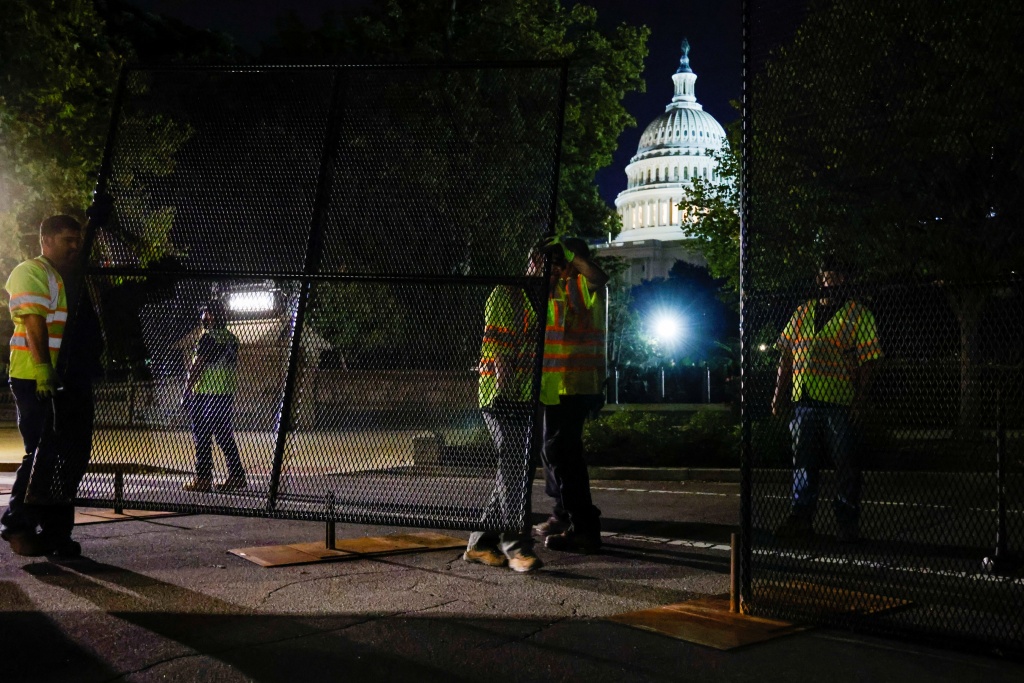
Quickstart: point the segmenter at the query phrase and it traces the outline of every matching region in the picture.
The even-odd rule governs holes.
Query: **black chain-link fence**
[[[102,183],[115,201],[114,221],[95,235],[85,279],[105,340],[90,469],[79,488],[79,503],[136,508],[471,529],[517,529],[524,521],[543,326],[520,326],[511,363],[530,385],[500,455],[481,411],[482,346],[487,299],[497,286],[524,296],[503,298],[543,312],[546,290],[542,274],[526,272],[531,246],[553,230],[565,76],[564,65],[535,63],[494,66],[130,69],[124,76]],[[77,326],[72,330],[68,363],[75,363]],[[502,320],[524,314],[518,310],[496,313]]]
[[[1024,106],[1024,55],[1018,47],[1022,10],[1014,2],[970,3],[928,0],[748,1],[746,6],[745,163],[742,250],[744,453],[743,525],[744,529],[743,597],[749,613],[1019,650],[1024,649],[1024,579],[1018,561],[1024,552],[1024,243],[1021,234],[1021,189],[1024,185],[1024,137],[1018,118]]]

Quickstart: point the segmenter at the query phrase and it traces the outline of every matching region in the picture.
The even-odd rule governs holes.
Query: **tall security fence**
[[[746,5],[743,213],[741,240],[744,438],[742,591],[746,610],[753,614],[1016,650],[1024,649],[1024,422],[1024,298],[1021,189],[1024,185],[1024,135],[1018,121],[1024,102],[1024,59],[1018,43],[1022,11],[1009,0],[986,3],[868,0],[748,1]]]
[[[531,63],[463,66],[132,68],[123,74],[101,185],[115,199],[114,219],[92,239],[85,283],[105,341],[90,468],[79,489],[79,503],[130,508],[471,529],[516,529],[524,520],[544,324],[519,325],[517,345],[506,360],[530,384],[519,402],[501,408],[515,417],[500,455],[480,404],[481,350],[488,302],[496,288],[504,290],[505,319],[545,310],[546,288],[543,273],[526,273],[531,246],[553,231],[565,81],[564,64]],[[78,311],[65,363],[75,363],[84,329]]]

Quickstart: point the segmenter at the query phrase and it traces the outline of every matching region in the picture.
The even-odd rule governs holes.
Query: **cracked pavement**
[[[538,550],[546,567],[529,575],[462,562],[460,550],[444,550],[266,570],[225,552],[230,548],[322,540],[322,524],[234,517],[184,516],[81,526],[76,531],[87,558],[64,562],[13,556],[5,544],[0,549],[0,633],[4,633],[0,678],[5,683],[55,681],[256,681],[337,680],[640,681],[696,679],[716,681],[830,679],[836,682],[860,680],[1024,681],[1024,668],[1019,664],[840,632],[815,630],[726,653],[602,620],[616,614],[728,591],[728,553],[721,551],[738,516],[738,486],[731,484],[594,482],[595,500],[605,513],[606,549],[601,555],[579,556]],[[344,538],[395,533],[393,528],[338,524],[337,535]],[[547,510],[541,488],[535,487],[535,511]],[[0,474],[0,491],[11,476]]]

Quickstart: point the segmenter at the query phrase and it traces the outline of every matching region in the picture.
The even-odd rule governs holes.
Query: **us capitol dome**
[[[632,285],[644,280],[666,276],[677,259],[703,265],[705,260],[699,254],[679,243],[691,237],[685,230],[685,217],[678,208],[686,188],[691,187],[694,178],[716,179],[716,163],[710,154],[727,144],[724,128],[697,102],[694,92],[696,77],[689,64],[689,42],[684,38],[679,66],[672,76],[674,94],[665,111],[648,125],[641,137],[637,152],[626,167],[627,187],[616,198],[615,205],[622,222],[622,232],[606,247],[611,255],[631,261],[629,276]]]

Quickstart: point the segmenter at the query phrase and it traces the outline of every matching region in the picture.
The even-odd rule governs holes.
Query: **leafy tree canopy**
[[[117,0],[5,0],[0,5],[0,141],[0,250],[9,266],[21,258],[38,252],[37,227],[42,218],[57,211],[81,215],[89,200],[102,155],[119,70],[125,62],[147,61],[235,59],[240,53],[225,36],[188,27],[178,22],[142,12]]]
[[[1024,266],[1024,240],[1018,227],[1022,216],[1020,187],[1024,186],[1024,133],[1016,122],[1024,103],[1024,54],[1019,46],[1020,10],[1012,0],[983,3],[866,0],[854,4],[821,0],[811,3],[811,9],[791,40],[777,47],[755,75],[750,103],[751,253],[760,288],[781,285],[782,280],[806,283],[823,251],[840,252],[872,278],[913,276],[965,282],[1005,277]],[[685,203],[707,208],[695,225],[716,275],[738,265],[738,167],[734,156],[723,161],[720,186],[698,182]]]
[[[500,61],[546,59],[569,59],[570,69],[562,158],[558,231],[587,236],[605,236],[610,228],[618,230],[618,217],[599,196],[594,181],[594,172],[610,163],[622,129],[636,123],[621,104],[626,93],[645,89],[641,78],[648,28],[623,25],[608,33],[597,28],[596,10],[580,3],[568,10],[560,0],[496,0],[484,3],[443,0],[376,0],[370,8],[351,13],[328,15],[320,27],[308,30],[293,14],[281,20],[276,39],[264,47],[262,59],[269,62],[321,63],[413,61]]]

